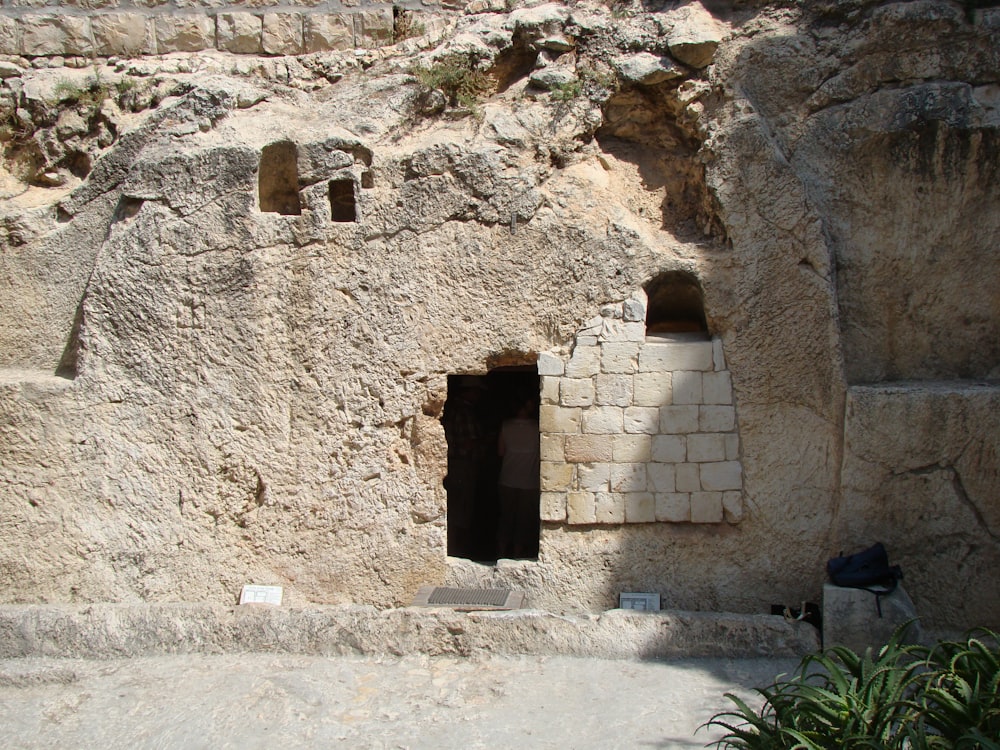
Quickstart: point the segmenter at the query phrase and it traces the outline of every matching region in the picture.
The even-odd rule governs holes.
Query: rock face
[[[1000,626],[1000,596],[993,572],[1000,564],[1000,318],[996,240],[1000,233],[1000,8],[963,9],[942,0],[889,3],[717,3],[623,13],[585,4],[482,9],[428,20],[435,33],[383,48],[342,52],[354,34],[388,34],[384,12],[358,13],[351,33],[332,17],[238,13],[159,20],[101,54],[144,54],[148,34],[220,49],[62,68],[43,41],[2,65],[5,169],[0,179],[0,487],[0,599],[7,602],[233,602],[247,582],[283,585],[288,603],[405,605],[422,582],[519,587],[535,606],[561,612],[612,609],[620,591],[655,591],[669,608],[766,612],[771,603],[819,600],[826,557],[882,540],[902,567],[916,608],[932,627]],[[539,559],[486,566],[447,557],[449,448],[441,420],[457,376],[537,372],[548,417]],[[660,324],[695,331],[712,359],[645,367]],[[82,13],[52,26],[79,47],[108,15]],[[671,295],[654,294],[664,278],[690,281]],[[596,370],[573,374],[565,369],[592,357]]]

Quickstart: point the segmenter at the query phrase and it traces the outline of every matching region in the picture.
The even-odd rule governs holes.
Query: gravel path
[[[563,657],[490,657],[454,658],[415,656],[376,658],[249,654],[217,656],[188,655],[113,661],[26,659],[0,661],[0,745],[9,748],[327,748],[542,748],[577,749],[702,747],[716,735],[696,728],[714,713],[730,705],[722,694],[729,690],[749,698],[751,688],[792,669],[794,660],[704,659],[681,661],[618,661]]]

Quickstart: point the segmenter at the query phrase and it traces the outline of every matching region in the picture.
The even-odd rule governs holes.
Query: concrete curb
[[[763,615],[669,611],[646,614],[617,609],[594,615],[560,615],[534,610],[461,612],[436,608],[407,608],[384,610],[359,605],[278,608],[262,605],[232,607],[201,604],[97,604],[89,605],[0,605],[0,657],[125,658],[170,654],[263,652],[320,655],[472,655],[478,653],[514,655],[560,655],[612,659],[663,659],[697,657],[759,658],[798,657],[819,648],[818,633],[809,625]]]

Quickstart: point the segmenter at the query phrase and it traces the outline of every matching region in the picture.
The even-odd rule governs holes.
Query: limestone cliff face
[[[659,591],[665,607],[746,611],[819,596],[825,558],[881,539],[903,567],[917,607],[939,628],[1000,623],[1000,595],[992,573],[1000,564],[999,260],[1000,10],[919,0],[897,3],[709,4],[613,13],[601,5],[550,5],[442,16],[426,36],[370,51],[266,58],[212,52],[112,61],[92,69],[31,67],[23,57],[0,64],[2,112],[9,118],[0,210],[0,501],[3,601],[233,601],[244,582],[283,584],[289,602],[405,604],[424,581],[510,585],[525,589],[532,604],[560,611],[614,607],[619,591]],[[629,508],[575,524],[571,503],[603,501],[583,487],[582,463],[549,474],[563,513],[544,511],[539,560],[482,567],[446,557],[448,452],[441,420],[450,375],[573,360],[602,316],[624,331],[651,281],[671,272],[696,281],[721,359],[707,368],[729,373],[733,400],[741,487],[716,517],[692,512],[716,487],[677,488],[672,469],[649,479],[649,503],[687,493],[687,514],[629,515]],[[425,82],[446,63],[490,73],[495,84],[467,112]],[[543,396],[555,408],[575,409],[555,383]]]

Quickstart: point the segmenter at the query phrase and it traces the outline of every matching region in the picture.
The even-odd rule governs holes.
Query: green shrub
[[[412,72],[425,87],[441,91],[447,99],[449,106],[455,107],[459,106],[474,109],[480,100],[489,94],[495,88],[495,83],[490,75],[477,67],[477,61],[472,55],[456,54],[445,57],[428,67],[417,67]]]
[[[844,750],[867,748],[925,750],[1000,750],[1000,638],[990,630],[972,631],[964,641],[943,642],[932,648],[902,644],[905,625],[877,653],[869,649],[862,656],[840,646],[804,658],[793,676],[756,691],[765,699],[759,712],[734,695],[726,694],[737,709],[716,714],[706,725],[724,728],[727,734],[714,746],[747,750],[767,749]]]

